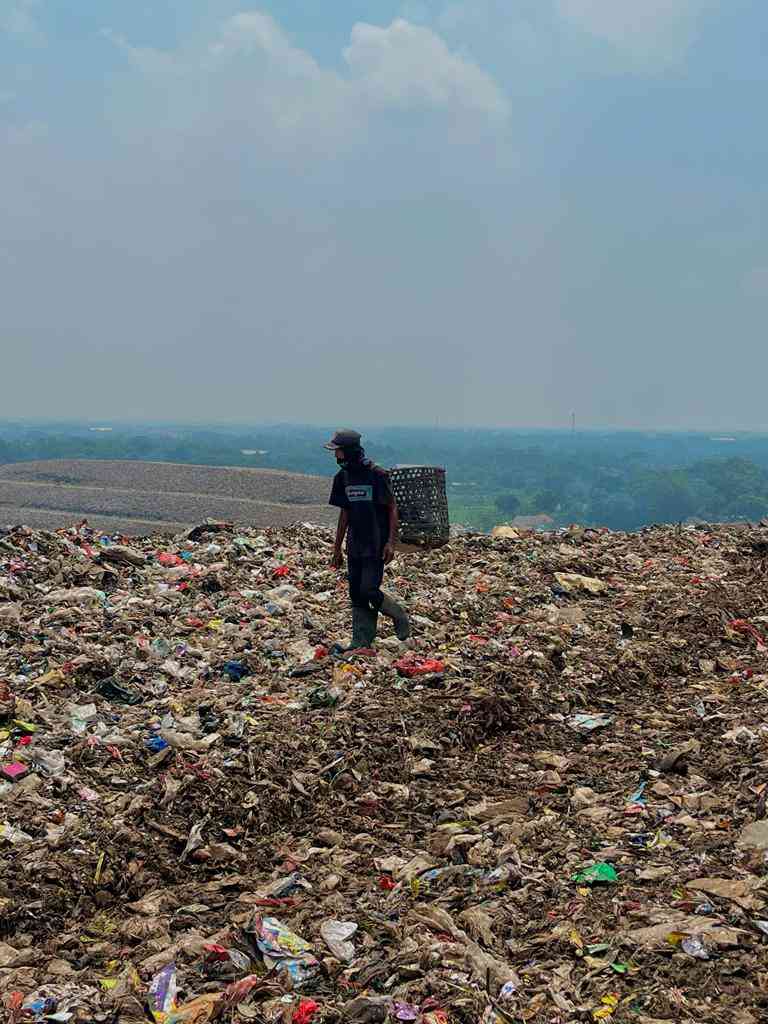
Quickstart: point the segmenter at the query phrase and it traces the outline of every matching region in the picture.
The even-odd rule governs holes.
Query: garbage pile
[[[53,533],[20,527],[0,532],[0,1002],[7,1021],[310,1024],[330,1022],[446,1024],[698,1021],[749,1024],[768,1018],[768,603],[765,584],[768,529],[761,527],[660,527],[629,535],[574,528],[560,533],[457,537],[439,553],[399,556],[388,580],[413,613],[414,637],[405,644],[384,633],[373,652],[343,654],[349,623],[344,577],[330,569],[332,534],[312,525],[257,533],[210,522],[174,537],[106,537],[82,525]]]

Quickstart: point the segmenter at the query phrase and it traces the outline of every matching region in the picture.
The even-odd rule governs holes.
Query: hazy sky
[[[241,0],[0,0],[0,346],[4,399],[0,416],[32,416],[432,423],[559,426],[575,408],[583,426],[768,427],[768,228],[767,5],[765,0],[277,0],[252,6]]]

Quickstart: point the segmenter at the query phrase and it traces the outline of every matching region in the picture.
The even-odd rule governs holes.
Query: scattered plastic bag
[[[681,945],[682,950],[690,956],[696,959],[706,960],[710,959],[710,955],[706,947],[699,937],[695,936],[687,936],[682,940]]]
[[[569,718],[568,722],[571,727],[576,730],[585,733],[589,733],[607,727],[613,720],[612,716],[601,714],[577,713]]]
[[[583,884],[608,883],[614,883],[618,882],[618,876],[615,869],[611,864],[600,862],[587,867],[572,876],[573,881]]]
[[[298,936],[275,918],[256,915],[249,929],[255,934],[257,947],[263,955],[265,966],[269,969],[287,972],[294,988],[299,988],[312,979],[319,969],[319,962],[312,952],[311,944]]]
[[[98,684],[97,691],[100,695],[115,703],[133,706],[141,703],[143,698],[140,694],[121,685],[113,679],[105,679]]]
[[[608,584],[601,580],[572,573],[556,572],[555,578],[560,587],[567,593],[569,593],[580,590],[585,591],[593,595],[597,595],[602,593],[608,589]]]
[[[0,840],[10,843],[12,845],[21,845],[33,841],[33,837],[25,832],[6,822],[4,823],[0,822]]]
[[[151,1015],[158,1024],[169,1024],[169,1017],[177,1008],[177,1000],[178,990],[176,976],[176,966],[172,963],[165,967],[153,977],[149,985],[148,996],[148,1005]]]
[[[336,958],[342,962],[351,962],[355,956],[355,948],[353,943],[349,941],[357,930],[358,926],[355,922],[347,922],[330,919],[324,922],[320,927],[320,933],[325,943]]]

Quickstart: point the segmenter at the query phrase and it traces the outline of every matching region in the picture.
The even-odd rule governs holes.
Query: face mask
[[[348,469],[360,464],[363,460],[364,454],[363,449],[351,450],[340,449],[341,458],[337,452],[337,463],[341,469]]]

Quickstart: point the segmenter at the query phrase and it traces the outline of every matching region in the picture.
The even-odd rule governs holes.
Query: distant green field
[[[449,505],[450,521],[452,525],[464,525],[474,530],[482,532],[488,532],[497,524],[510,518],[499,511],[493,501],[489,498],[483,499],[479,498],[475,501],[455,498],[449,498]]]

